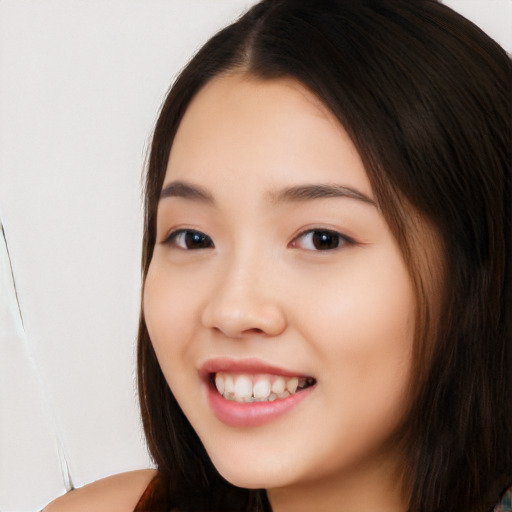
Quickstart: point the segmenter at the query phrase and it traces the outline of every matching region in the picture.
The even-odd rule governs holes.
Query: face
[[[374,200],[372,190],[359,155],[342,126],[312,94],[293,80],[260,81],[243,75],[227,75],[210,81],[188,107],[173,143],[157,215],[157,239],[145,286],[144,309],[148,331],[168,384],[220,473],[235,485],[249,488],[290,489],[316,481],[338,481],[382,468],[397,455],[387,445],[403,417],[410,376],[415,302],[412,285],[400,251]]]

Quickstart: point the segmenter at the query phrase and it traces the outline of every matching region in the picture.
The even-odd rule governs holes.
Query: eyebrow
[[[175,181],[164,186],[160,194],[160,200],[165,198],[174,197],[178,197],[209,204],[214,204],[214,200],[213,195],[201,186],[195,185],[180,181]]]
[[[269,193],[269,198],[272,203],[295,202],[311,201],[312,200],[330,198],[349,198],[358,200],[364,203],[376,206],[376,202],[366,195],[353,188],[336,184],[307,184],[283,188]],[[203,187],[180,181],[175,181],[164,186],[160,194],[160,199],[172,197],[178,197],[213,205],[215,202],[213,195]]]
[[[342,198],[344,197],[358,200],[371,205],[376,206],[376,202],[366,195],[353,188],[336,184],[309,184],[307,185],[301,185],[285,188],[271,193],[270,196],[271,201],[276,203],[285,202],[298,202],[329,198]]]

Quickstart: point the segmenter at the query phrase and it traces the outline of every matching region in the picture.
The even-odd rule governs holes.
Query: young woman
[[[143,259],[144,291],[139,336],[139,392],[145,433],[158,470],[119,476],[69,494],[47,510],[287,511],[480,512],[510,510],[512,476],[511,217],[511,62],[504,51],[470,22],[433,0],[263,0],[238,21],[212,38],[183,71],[165,101],[154,133],[146,185],[146,215]]]

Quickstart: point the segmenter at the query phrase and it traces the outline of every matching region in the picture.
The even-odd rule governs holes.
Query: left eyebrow
[[[269,194],[271,202],[279,203],[282,202],[298,202],[329,198],[349,198],[358,200],[370,205],[377,206],[375,201],[366,195],[353,188],[335,184],[308,184],[306,185],[301,185],[285,188],[280,190],[274,191]]]
[[[181,181],[175,181],[164,186],[160,194],[160,200],[171,197],[178,197],[208,204],[214,204],[214,198],[207,190],[200,186]]]

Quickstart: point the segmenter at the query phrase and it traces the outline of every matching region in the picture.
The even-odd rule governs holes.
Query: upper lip
[[[207,360],[200,368],[200,374],[205,380],[212,374],[220,372],[235,373],[262,374],[268,374],[289,377],[311,377],[309,375],[289,369],[285,369],[265,362],[256,358],[251,358],[237,359],[226,357],[215,357]]]

